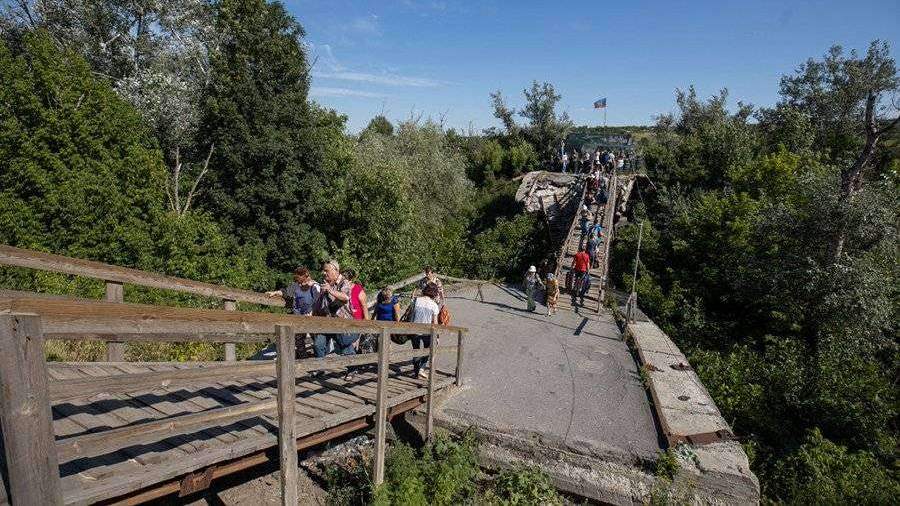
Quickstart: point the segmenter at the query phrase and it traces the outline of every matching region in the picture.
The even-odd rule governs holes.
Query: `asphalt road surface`
[[[505,433],[525,436],[560,449],[618,460],[653,459],[660,446],[649,403],[634,362],[610,314],[586,310],[581,315],[566,309],[549,318],[540,302],[536,312],[528,312],[521,290],[504,286],[482,285],[483,302],[474,287],[448,295],[447,303],[453,314],[453,324],[469,328],[464,351],[464,387],[443,403],[436,416],[458,423],[473,424]]]

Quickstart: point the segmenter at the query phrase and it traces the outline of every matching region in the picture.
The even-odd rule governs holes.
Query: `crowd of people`
[[[584,306],[584,299],[592,284],[590,269],[599,267],[601,248],[606,237],[602,221],[603,212],[608,201],[609,184],[611,175],[624,166],[625,161],[624,154],[607,151],[602,151],[598,149],[586,164],[586,188],[584,201],[581,205],[578,221],[580,234],[578,251],[574,256],[570,270],[566,277],[565,285],[572,298],[572,307]],[[544,298],[547,308],[547,316],[555,315],[560,292],[560,286],[555,274],[549,267],[549,262],[545,259],[539,267],[531,266],[524,277],[523,284],[528,311],[536,311],[535,299],[540,290],[544,290]],[[563,172],[565,172],[568,161],[565,154],[563,160]],[[574,153],[575,160],[579,160],[577,149]],[[582,166],[576,166],[574,172],[580,171]]]
[[[569,151],[564,151],[558,158],[562,173],[569,173],[571,167],[571,173],[576,174],[591,172],[600,169],[615,169],[619,171],[624,169],[629,159],[625,151],[608,150],[598,147],[593,151],[586,149],[579,151],[576,147]]]
[[[284,299],[286,306],[292,314],[300,316],[314,316],[361,320],[404,321],[416,323],[448,325],[450,320],[449,309],[445,306],[443,284],[431,267],[427,265],[423,270],[423,277],[417,283],[410,303],[405,312],[401,312],[400,299],[389,286],[378,291],[375,302],[371,304],[364,287],[359,281],[357,273],[352,269],[341,270],[337,260],[328,260],[321,267],[322,282],[315,281],[307,267],[298,267],[293,274],[293,282],[283,289],[266,292],[267,297]],[[306,357],[306,339],[312,339],[312,350],[316,358],[323,358],[330,353],[342,355],[353,355],[359,352],[373,352],[377,347],[378,335],[364,335],[349,332],[332,334],[300,334],[296,335],[298,359]],[[429,364],[426,356],[413,360],[413,375],[419,377],[427,377]],[[430,335],[409,336],[413,349],[430,348],[432,344]],[[358,369],[351,367],[347,373],[347,379],[352,379]],[[268,359],[278,353],[273,351],[261,356]]]

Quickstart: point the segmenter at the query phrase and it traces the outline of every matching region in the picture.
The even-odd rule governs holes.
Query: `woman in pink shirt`
[[[341,273],[345,278],[352,283],[350,299],[351,306],[354,319],[361,320],[365,320],[369,319],[369,316],[367,308],[367,296],[363,286],[356,281],[357,275],[353,269],[347,269]]]

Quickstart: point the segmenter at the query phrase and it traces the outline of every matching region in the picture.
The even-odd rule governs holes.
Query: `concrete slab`
[[[645,351],[652,351],[674,355],[683,355],[681,351],[656,324],[651,321],[645,322],[636,322],[629,325],[633,330],[635,343],[640,350]]]
[[[454,324],[469,327],[465,350],[464,387],[442,404],[440,416],[510,433],[529,434],[550,444],[588,454],[617,455],[620,460],[654,459],[660,446],[649,403],[635,364],[611,315],[577,314],[566,310],[548,318],[542,305],[535,313],[525,311],[524,297],[514,288],[485,285],[482,292],[485,301],[479,301],[475,289],[448,295],[447,302],[454,315]]]

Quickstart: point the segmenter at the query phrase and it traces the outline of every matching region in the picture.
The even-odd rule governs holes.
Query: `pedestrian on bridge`
[[[354,319],[354,313],[352,301],[352,283],[341,274],[339,265],[336,260],[329,260],[323,264],[322,272],[323,278],[322,290],[313,310],[313,315],[349,319]],[[356,355],[355,344],[359,337],[359,333],[342,333],[340,334],[317,334],[314,339],[314,350],[316,358],[324,358],[328,352],[328,346],[329,342],[333,343],[334,351],[341,355]],[[352,376],[352,370],[348,369],[348,376]]]
[[[574,256],[571,268],[573,273],[573,289],[571,293],[572,297],[572,305],[576,306],[576,297],[581,291],[583,280],[587,275],[589,278],[590,257],[588,251],[588,245],[584,245],[584,247]]]
[[[537,273],[537,268],[532,265],[529,268],[525,276],[523,284],[527,299],[527,310],[532,312],[536,310],[535,298],[535,294],[539,286],[542,290],[545,286]]]
[[[586,237],[589,231],[590,221],[590,213],[587,205],[583,205],[579,222],[580,230],[579,249],[582,248]]]
[[[438,290],[438,294],[434,299],[439,306],[443,306],[444,296],[444,291],[441,279],[439,279],[431,266],[425,266],[423,270],[424,275],[422,279],[418,282],[417,287],[420,293],[424,293],[425,288],[430,284],[435,284]],[[413,296],[415,296],[414,292]]]
[[[377,303],[374,308],[374,319],[382,321],[400,321],[399,297],[396,296],[390,288],[386,287],[380,291],[377,297]]]
[[[422,291],[422,296],[418,297],[413,300],[412,318],[412,323],[419,323],[437,325],[440,308],[436,300],[439,295],[439,289],[437,285],[433,283],[428,283]],[[430,367],[427,356],[413,359],[414,375],[423,378],[427,378],[427,368]],[[419,335],[411,338],[411,344],[414,349],[420,349],[423,344],[426,349],[432,347],[432,340],[430,335]]]
[[[545,287],[545,300],[547,307],[547,316],[553,315],[557,310],[558,299],[560,294],[559,283],[554,273],[548,273],[547,275]]]

